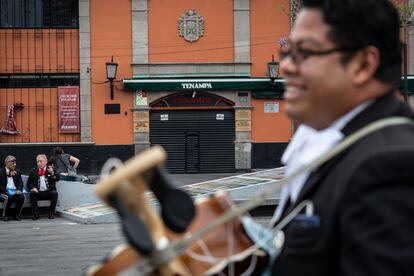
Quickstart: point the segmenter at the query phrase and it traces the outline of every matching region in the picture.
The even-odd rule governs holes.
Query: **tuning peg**
[[[192,221],[195,215],[195,208],[191,197],[185,192],[174,187],[159,168],[155,168],[153,179],[149,186],[152,191],[160,203],[161,209],[161,216],[166,226],[171,230],[177,233],[181,233],[184,232]]]
[[[153,251],[153,247],[152,240],[146,227],[139,217],[131,213],[126,207],[121,200],[118,199],[116,195],[113,194],[109,196],[109,200],[111,204],[117,211],[121,218],[122,224],[122,228],[130,244],[135,248],[143,255],[150,255]]]

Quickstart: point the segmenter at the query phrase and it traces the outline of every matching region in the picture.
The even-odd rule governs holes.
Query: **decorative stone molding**
[[[179,36],[183,37],[186,41],[190,42],[194,42],[204,35],[204,18],[200,15],[196,13],[198,12],[194,9],[189,9],[185,14],[181,15],[178,21],[178,30]]]
[[[217,63],[136,63],[132,64],[133,68],[133,75],[136,76],[148,76],[148,77],[156,75],[171,75],[172,73],[176,75],[187,75],[188,77],[201,76],[206,76],[211,75],[216,77],[221,76],[227,76],[231,75],[238,76],[250,76],[250,71],[251,63],[225,63],[219,62]]]
[[[291,0],[291,10],[290,15],[291,22],[291,27],[292,29],[296,20],[297,14],[298,14],[300,9],[302,5],[300,0]]]

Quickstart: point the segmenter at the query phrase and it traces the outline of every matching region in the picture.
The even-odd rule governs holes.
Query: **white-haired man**
[[[36,158],[37,166],[31,170],[28,181],[27,185],[30,192],[30,197],[32,208],[33,215],[32,219],[35,220],[39,219],[39,210],[37,202],[39,200],[50,200],[51,202],[49,213],[49,219],[53,219],[54,217],[55,210],[58,197],[58,193],[56,190],[56,183],[59,179],[59,177],[54,171],[53,167],[47,165],[48,160],[45,154],[39,154]]]

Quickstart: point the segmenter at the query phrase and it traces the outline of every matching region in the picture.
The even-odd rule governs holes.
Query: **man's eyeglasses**
[[[291,57],[293,62],[297,65],[298,65],[304,61],[308,58],[312,56],[322,56],[331,54],[337,52],[353,52],[362,48],[361,46],[347,46],[324,50],[319,51],[313,50],[304,49],[300,47],[288,46],[284,49],[280,49],[280,56],[281,60],[282,60],[288,57]]]
[[[13,163],[16,163],[16,160],[11,160],[7,162]]]

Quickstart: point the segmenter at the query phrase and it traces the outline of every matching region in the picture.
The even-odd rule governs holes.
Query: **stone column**
[[[132,0],[132,25],[133,61],[134,64],[139,63],[143,63],[148,64],[148,4],[147,0]]]
[[[90,71],[91,64],[90,57],[90,0],[79,0],[79,51],[80,73],[80,107],[81,129],[81,142],[92,142],[92,133],[91,110],[91,94]]]
[[[248,91],[243,92],[235,92],[235,122],[236,126],[235,155],[235,166],[236,170],[251,170],[251,150],[252,146],[251,129],[251,111],[250,96]],[[251,59],[250,54],[250,0],[234,0],[234,47],[235,63],[242,62],[248,63]]]
[[[134,106],[132,110],[133,112],[133,121],[134,143],[134,149],[136,154],[150,147],[149,134],[149,113],[150,109],[148,103],[148,98],[145,92],[137,91],[134,95]]]
[[[414,75],[414,26],[411,26],[411,28],[408,28],[408,47],[407,51],[408,59],[408,65],[407,72],[408,70],[408,75]],[[409,94],[408,99],[409,104],[414,110],[414,94]],[[414,0],[410,0],[408,1],[409,5],[414,6]],[[410,93],[414,93],[412,90],[408,92]]]
[[[252,140],[251,117],[251,112],[252,108],[250,98],[250,93],[246,91],[247,92],[236,92],[236,99],[234,108],[235,110],[235,134],[236,138],[235,143],[235,166],[236,170],[251,170],[251,162]]]
[[[132,0],[132,38],[133,48],[132,50],[133,54],[132,63],[148,64],[148,0]],[[140,91],[136,91],[133,98],[133,120],[134,142],[134,146],[136,154],[150,147],[149,134],[149,107],[148,98],[146,92]],[[143,73],[148,74],[148,71]],[[148,69],[148,66],[144,67]]]
[[[250,0],[234,0],[234,46],[235,62],[250,62]]]
[[[409,56],[408,65],[408,74],[413,75],[414,75],[414,25],[409,29],[409,33],[408,40],[409,42],[408,47],[409,45],[408,52],[408,58]],[[414,0],[409,0],[409,4],[412,6],[414,6]]]
[[[293,27],[296,20],[296,18],[301,8],[301,1],[299,0],[291,0],[290,7],[290,22],[291,30],[293,30]]]

